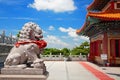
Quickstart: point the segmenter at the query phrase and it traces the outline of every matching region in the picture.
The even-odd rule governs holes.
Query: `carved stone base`
[[[3,68],[1,69],[0,80],[46,80],[49,74],[46,70],[46,67],[42,69],[36,68],[23,68],[25,69],[19,68]]]
[[[0,80],[47,80],[48,74],[48,72],[44,73],[44,75],[0,75]]]
[[[19,69],[21,68],[2,68],[1,70],[1,74],[10,75],[40,75],[44,74],[46,70],[45,69],[41,69],[31,68]]]

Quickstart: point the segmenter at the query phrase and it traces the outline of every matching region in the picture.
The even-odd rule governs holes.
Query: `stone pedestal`
[[[23,68],[25,69],[19,68],[3,68],[1,69],[0,80],[46,80],[49,74],[46,70],[46,67],[42,68],[44,69],[34,68]]]
[[[48,74],[43,74],[45,75],[0,75],[0,80],[47,80],[47,78]]]

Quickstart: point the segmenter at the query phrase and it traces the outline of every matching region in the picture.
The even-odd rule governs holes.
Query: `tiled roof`
[[[83,31],[85,28],[87,23],[85,22],[84,24],[80,29],[76,30],[76,34],[78,34],[79,35],[81,31]]]
[[[86,15],[92,17],[97,18],[103,20],[111,21],[120,20],[120,13],[91,13],[91,12]]]
[[[102,10],[105,6],[110,0],[94,0],[88,7],[87,9],[90,10]]]
[[[105,21],[119,21],[120,19],[120,13],[107,13],[103,12],[97,13],[99,12],[95,13],[89,12],[87,15],[88,18],[89,16],[92,17]],[[79,34],[83,31],[84,31],[84,30],[87,26],[87,22],[85,22],[81,29],[77,30],[76,33]]]

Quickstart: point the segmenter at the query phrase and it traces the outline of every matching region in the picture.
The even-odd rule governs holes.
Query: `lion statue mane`
[[[39,68],[43,66],[43,61],[40,57],[40,55],[43,51],[43,50],[47,45],[47,43],[42,39],[43,37],[41,28],[39,27],[40,26],[32,22],[29,22],[27,23],[23,26],[21,31],[19,32],[19,36],[17,44],[16,42],[13,48],[12,48],[5,61],[4,64],[5,67],[28,67]]]

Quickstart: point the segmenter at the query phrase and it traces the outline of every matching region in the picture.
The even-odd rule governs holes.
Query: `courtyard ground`
[[[89,62],[71,61],[45,61],[45,63],[47,67],[48,73],[49,71],[49,76],[47,80],[120,80],[120,67],[102,67],[98,66],[95,64]]]
[[[92,63],[84,61],[45,61],[45,63],[48,73],[49,71],[49,76],[47,80],[120,80],[120,67],[102,67]],[[3,63],[2,64],[1,62],[0,67],[3,67]],[[33,77],[35,77],[34,75]]]

